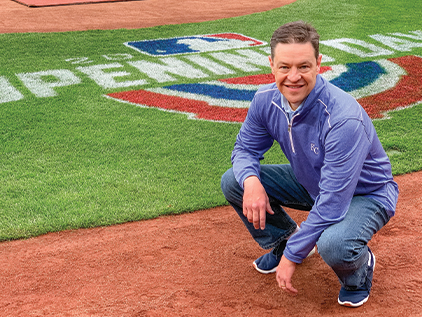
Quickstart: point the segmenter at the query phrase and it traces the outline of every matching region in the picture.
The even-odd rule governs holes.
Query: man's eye
[[[300,72],[308,72],[310,69],[309,65],[302,65],[304,66],[300,66],[299,69]]]

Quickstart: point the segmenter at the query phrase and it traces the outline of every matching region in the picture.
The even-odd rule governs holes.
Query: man
[[[222,190],[228,202],[234,207],[252,236],[262,248],[273,250],[254,261],[254,267],[261,273],[275,273],[280,288],[295,295],[297,291],[291,284],[296,265],[302,262],[316,245],[321,256],[337,275],[341,285],[338,303],[350,307],[357,307],[368,301],[376,258],[367,245],[373,235],[385,225],[394,214],[398,195],[398,185],[393,181],[390,162],[378,138],[371,120],[354,98],[328,82],[319,75],[322,57],[319,53],[319,35],[313,27],[300,21],[286,24],[275,31],[271,40],[271,55],[269,59],[275,83],[261,87],[256,94],[237,137],[232,156],[233,167],[222,176]],[[271,165],[261,165],[260,161],[276,140],[291,164]],[[301,210],[309,210],[309,215],[299,228],[281,206],[285,206]]]

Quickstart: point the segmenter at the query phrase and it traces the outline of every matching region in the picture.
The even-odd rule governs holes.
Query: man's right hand
[[[255,229],[265,229],[266,217],[266,211],[270,214],[274,214],[274,213],[270,205],[268,196],[258,177],[254,176],[249,176],[244,182],[243,210],[243,213],[250,223],[253,223]]]

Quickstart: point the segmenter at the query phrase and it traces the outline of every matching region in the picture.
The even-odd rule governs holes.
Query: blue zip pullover
[[[300,230],[289,239],[284,254],[290,261],[301,263],[315,245],[321,234],[330,225],[340,222],[345,216],[353,196],[360,195],[374,199],[382,204],[390,216],[394,215],[398,194],[398,187],[392,176],[390,162],[378,138],[371,120],[367,114],[354,98],[318,75],[315,87],[308,96],[300,109],[290,119],[281,104],[282,96],[275,83],[261,87],[257,92],[252,102],[245,120],[238,134],[232,156],[234,175],[242,189],[244,180],[250,176],[260,177],[260,161],[273,144],[274,140],[278,142],[283,152],[289,161],[297,179],[315,201],[306,221],[302,222]]]

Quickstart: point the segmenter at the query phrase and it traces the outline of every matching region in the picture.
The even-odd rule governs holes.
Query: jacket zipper
[[[296,154],[294,145],[293,141],[292,132],[292,126],[294,118],[300,114],[295,114],[297,115],[293,116],[291,120],[288,124],[288,129],[289,137],[291,145],[292,151],[295,155]]]
[[[293,141],[292,132],[292,126],[293,120],[297,115],[298,117],[299,113],[293,116],[290,122],[287,114],[286,111],[279,106],[274,102],[272,103],[283,112],[286,118],[288,125],[288,130],[290,142],[292,150],[293,153],[296,154],[294,145]]]

